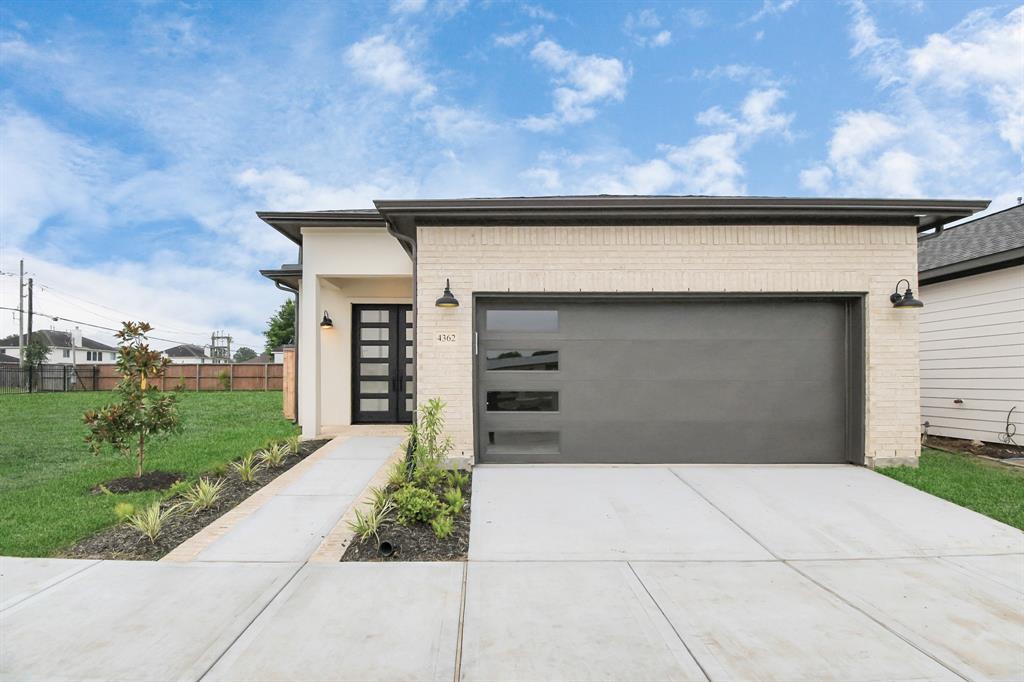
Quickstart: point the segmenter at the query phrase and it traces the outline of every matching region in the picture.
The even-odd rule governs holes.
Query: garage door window
[[[486,354],[488,371],[558,371],[558,351],[550,350],[487,350]]]
[[[512,332],[558,332],[558,311],[554,310],[486,310],[486,327],[487,331]]]
[[[559,395],[557,391],[487,391],[487,412],[553,412],[558,411]]]

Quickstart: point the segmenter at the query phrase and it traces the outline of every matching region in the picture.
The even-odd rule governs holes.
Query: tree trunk
[[[137,459],[137,464],[135,478],[141,478],[143,471],[145,436],[140,433],[139,438],[139,445]]]

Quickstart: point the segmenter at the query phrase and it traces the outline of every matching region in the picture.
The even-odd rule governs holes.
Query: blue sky
[[[256,219],[253,211],[366,207],[372,199],[584,193],[900,196],[992,198],[995,208],[1009,206],[1022,191],[1024,59],[1024,5],[973,2],[756,0],[724,3],[531,3],[452,0],[398,0],[378,3],[123,2],[103,3],[6,2],[0,5],[0,272],[14,272],[21,257],[40,283],[38,310],[107,326],[127,316],[151,320],[165,339],[200,342],[215,328],[230,330],[240,342],[256,346],[265,320],[284,297],[255,270],[294,260],[294,247]],[[16,305],[16,280],[0,275],[0,306]],[[10,313],[0,310],[0,334],[17,329]]]

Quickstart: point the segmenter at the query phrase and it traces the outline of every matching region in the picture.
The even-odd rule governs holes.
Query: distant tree
[[[145,322],[124,322],[122,330],[115,334],[119,341],[117,368],[122,378],[117,387],[120,402],[105,406],[99,411],[87,410],[82,419],[90,430],[85,440],[94,455],[100,454],[105,443],[117,453],[135,461],[135,477],[142,477],[147,438],[180,430],[180,418],[177,411],[176,395],[160,391],[155,380],[163,376],[170,361],[158,352],[150,350],[145,336],[153,328]]]
[[[268,321],[268,326],[264,334],[267,340],[265,349],[269,354],[275,347],[285,344],[294,343],[295,334],[294,325],[294,315],[295,311],[293,299],[289,298],[281,305],[277,311]]]
[[[43,336],[39,335],[34,335],[24,349],[26,365],[34,367],[44,364],[50,352],[50,347]]]
[[[257,353],[252,348],[241,346],[234,354],[234,362],[239,363],[247,361],[257,357]]]

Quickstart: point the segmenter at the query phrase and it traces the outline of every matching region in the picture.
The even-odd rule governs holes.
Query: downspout
[[[294,351],[293,360],[295,375],[294,379],[293,404],[294,419],[293,423],[299,423],[298,401],[299,391],[299,367],[298,363],[299,357],[299,291],[293,288],[275,281],[275,287],[280,290],[294,294],[295,299],[293,315],[293,339]]]
[[[420,384],[418,370],[418,346],[420,331],[418,327],[418,296],[417,257],[417,244],[415,240],[397,230],[390,221],[385,218],[385,225],[388,233],[404,245],[412,260],[413,293],[412,298],[412,308],[414,323],[414,336],[416,340],[413,346],[413,379],[414,383],[413,398],[414,413],[418,406],[418,392]],[[417,419],[414,414],[413,419]]]

